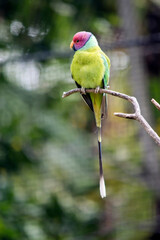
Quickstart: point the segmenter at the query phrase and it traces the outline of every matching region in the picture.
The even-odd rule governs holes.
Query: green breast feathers
[[[103,83],[102,80],[104,77],[106,73],[106,67],[104,63],[104,57],[107,61],[108,60],[106,55],[102,52],[100,48],[97,46],[98,47],[94,47],[87,50],[77,51],[74,56],[71,66],[71,71],[73,78],[81,87],[88,88],[95,88],[98,86],[103,87]],[[110,62],[106,61],[108,65],[108,70],[109,68]],[[109,77],[110,76],[106,77],[109,78]]]

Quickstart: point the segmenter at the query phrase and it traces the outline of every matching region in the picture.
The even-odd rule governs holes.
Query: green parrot
[[[106,94],[102,94],[98,93],[99,88],[107,88],[109,82],[110,66],[110,60],[101,49],[98,44],[97,40],[93,34],[85,31],[82,31],[75,34],[71,43],[70,46],[75,52],[71,65],[71,73],[74,80],[78,88],[81,88],[83,93],[82,94],[83,99],[94,113],[96,125],[98,130],[98,137],[99,159],[100,181],[100,194],[102,198],[106,197],[106,191],[104,179],[103,174],[102,157],[101,144],[101,120],[103,116],[107,113],[107,101]],[[85,88],[91,88],[95,89],[95,93],[85,93]]]

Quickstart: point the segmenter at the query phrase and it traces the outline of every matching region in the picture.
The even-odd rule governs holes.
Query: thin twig
[[[156,132],[155,132],[142,115],[141,112],[139,104],[136,98],[132,96],[129,96],[125,94],[110,90],[106,89],[99,89],[98,93],[106,93],[110,95],[124,99],[132,103],[132,104],[134,108],[134,113],[114,113],[115,116],[124,118],[129,119],[133,119],[138,121],[149,135],[153,138],[156,144],[160,146],[160,138]],[[71,94],[79,92],[79,93],[83,93],[84,89],[83,88],[83,92],[80,88],[75,88],[77,89],[73,89],[67,92],[64,92],[62,96],[64,98],[71,95]],[[152,102],[160,111],[160,104],[159,104],[154,100],[152,100]],[[95,89],[85,89],[86,93],[96,92],[95,91]]]
[[[154,99],[152,99],[151,102],[155,105],[158,110],[160,110],[160,104]]]

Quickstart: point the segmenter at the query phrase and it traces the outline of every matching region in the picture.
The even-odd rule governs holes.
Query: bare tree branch
[[[151,102],[155,105],[158,110],[160,110],[160,104],[154,99],[152,99]]]
[[[102,93],[106,93],[110,95],[124,99],[132,103],[132,104],[134,108],[134,113],[114,113],[115,116],[128,119],[133,119],[138,121],[149,135],[153,138],[156,144],[160,146],[160,138],[156,132],[155,132],[142,115],[141,112],[139,104],[136,98],[132,96],[129,96],[125,94],[110,90],[106,89],[98,89],[98,92],[97,89],[85,89],[86,93],[90,93],[93,92],[98,93],[96,92]],[[63,93],[62,98],[64,98],[71,95],[71,94],[79,92],[84,94],[84,89],[77,88]],[[160,111],[160,104],[159,104],[153,99],[152,98],[152,102]]]

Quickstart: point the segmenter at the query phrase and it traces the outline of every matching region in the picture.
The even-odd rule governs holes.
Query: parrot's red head
[[[76,51],[83,47],[90,38],[92,34],[92,33],[84,31],[83,31],[76,33],[73,38],[72,43],[71,41],[70,48],[71,48],[75,51]]]

